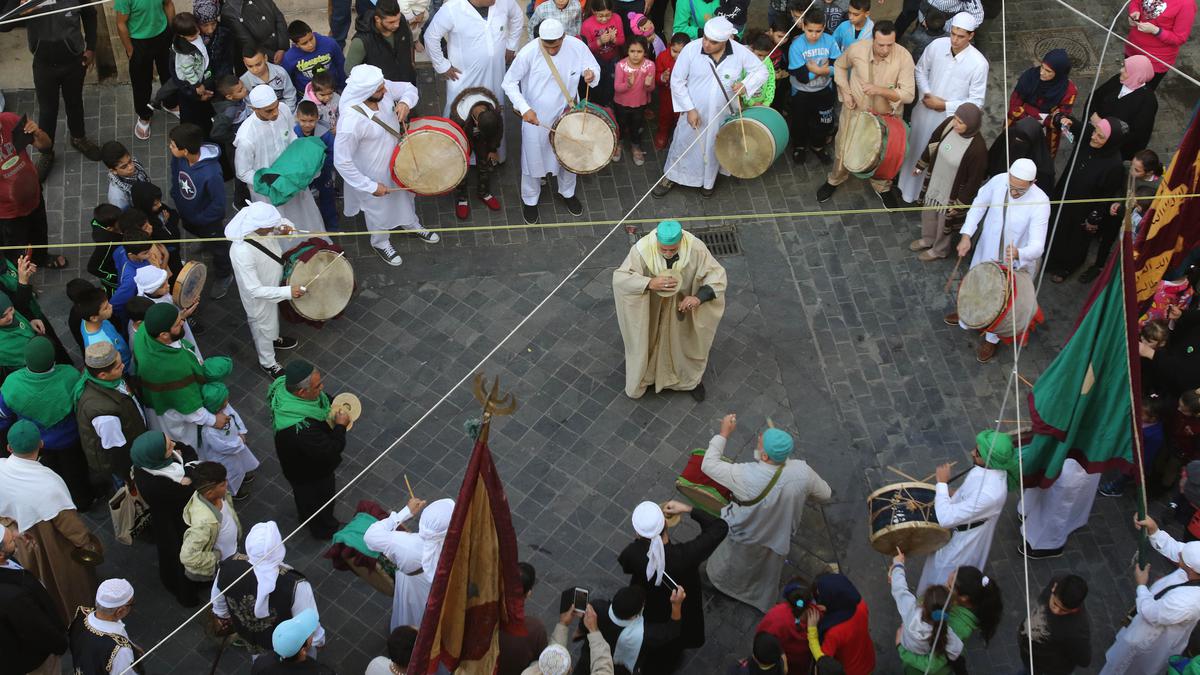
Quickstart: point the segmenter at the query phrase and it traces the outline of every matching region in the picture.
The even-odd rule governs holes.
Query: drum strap
[[[730,97],[723,84],[713,61],[710,56],[707,60],[707,62],[717,84],[725,98],[731,114],[736,114],[740,112],[740,106],[733,106]],[[727,44],[727,49],[732,49]]]
[[[354,105],[353,109],[369,119],[387,131],[391,135],[399,141],[404,140],[404,134],[397,130],[391,127],[380,119],[377,115],[373,116],[368,114],[360,105]]]
[[[278,255],[264,246],[260,242],[247,238],[244,241],[278,263],[282,266],[286,265],[285,261]]]
[[[760,494],[751,500],[747,501],[731,500],[740,505],[740,506],[747,507],[755,505],[762,501],[776,484],[781,474],[785,464],[780,464],[769,482],[764,488]]]
[[[573,106],[575,102],[564,82],[556,66],[553,61],[551,56],[546,50],[543,44],[539,43],[539,49],[549,69],[565,98],[568,109]]]

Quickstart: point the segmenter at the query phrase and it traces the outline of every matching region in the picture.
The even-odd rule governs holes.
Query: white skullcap
[[[1013,177],[1022,180],[1034,181],[1037,177],[1037,167],[1033,160],[1026,158],[1022,158],[1013,162],[1008,173]]]
[[[969,32],[974,32],[978,26],[978,22],[974,16],[967,12],[959,12],[953,16],[950,24],[952,28],[959,28]]]
[[[1195,541],[1184,544],[1181,553],[1181,561],[1194,572],[1200,573],[1200,541]]]
[[[660,585],[665,567],[665,551],[661,535],[665,526],[665,519],[661,507],[654,502],[643,501],[634,509],[632,516],[632,523],[637,535],[649,539],[648,562],[646,569],[646,577],[648,581],[653,581],[655,585]]]
[[[555,41],[563,37],[565,32],[564,25],[557,19],[552,18],[544,20],[539,26],[538,33],[539,38],[546,41]]]
[[[167,279],[169,275],[167,271],[153,265],[146,265],[136,271],[134,278],[139,294],[146,296],[159,289]]]
[[[729,40],[737,31],[733,24],[726,18],[722,16],[717,16],[710,19],[705,23],[703,31],[704,37],[716,42],[724,42]]]
[[[123,578],[107,579],[99,585],[96,595],[96,603],[98,607],[106,609],[115,609],[128,605],[134,595],[134,590],[131,584]]]
[[[538,659],[538,668],[543,675],[565,675],[570,671],[571,665],[571,658],[570,654],[566,648],[557,644],[551,644],[544,649]]]
[[[250,106],[254,108],[264,108],[269,106],[278,101],[277,95],[272,87],[266,84],[260,84],[251,89],[247,99]]]

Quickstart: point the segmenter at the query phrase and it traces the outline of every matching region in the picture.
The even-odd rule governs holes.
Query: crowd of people
[[[1045,266],[1053,283],[1098,277],[1127,218],[1137,228],[1164,168],[1149,144],[1157,116],[1156,90],[1190,34],[1196,6],[1185,0],[1133,0],[1124,65],[1080,107],[1067,52],[1057,49],[1014,77],[1003,128],[987,143],[982,123],[991,63],[972,43],[986,14],[980,0],[906,2],[897,20],[873,20],[871,0],[770,3],[767,26],[752,26],[748,0],[677,0],[668,31],[665,0],[538,0],[521,9],[514,0],[331,2],[329,36],[285,17],[272,0],[194,0],[191,12],[177,12],[171,0],[115,0],[117,34],[128,58],[137,141],[147,141],[166,118],[171,171],[155,177],[121,141],[94,142],[85,129],[81,90],[98,38],[95,6],[23,20],[32,56],[38,115],[0,114],[0,417],[6,457],[0,460],[0,644],[13,672],[54,673],[68,650],[75,673],[122,673],[142,654],[122,623],[133,609],[135,590],[125,579],[94,576],[104,548],[79,514],[108,502],[119,540],[153,539],[160,584],[184,608],[211,601],[215,628],[253,654],[253,673],[333,672],[317,653],[332,638],[320,624],[318,598],[302,573],[287,564],[281,531],[271,520],[244,529],[235,505],[250,495],[260,460],[225,383],[235,365],[229,357],[201,353],[198,304],[171,293],[185,269],[180,234],[206,238],[212,300],[238,289],[267,389],[275,449],[301,524],[314,538],[352,547],[384,571],[393,600],[387,656],[371,661],[367,675],[405,672],[455,505],[447,498],[339,522],[334,512],[335,476],[354,421],[344,409],[333,410],[319,370],[303,359],[278,360],[299,341],[280,333],[279,302],[304,296],[306,287],[280,282],[287,249],[362,212],[372,247],[388,266],[402,264],[388,232],[402,229],[432,245],[440,238],[420,225],[413,193],[392,181],[391,150],[420,98],[414,54],[424,51],[445,83],[446,108],[472,88],[489,91],[461,119],[474,155],[476,198],[492,211],[502,208],[491,181],[506,156],[504,108],[521,117],[520,191],[525,222],[536,223],[543,186],[556,190],[570,214],[583,215],[576,179],[552,148],[549,124],[582,100],[609,110],[621,137],[611,159],[643,165],[653,149],[668,151],[656,198],[682,184],[711,198],[717,187],[716,133],[731,101],[771,107],[788,118],[792,161],[829,167],[815,200],[826,203],[852,175],[845,163],[857,111],[911,119],[907,150],[897,177],[866,176],[883,209],[924,204],[912,250],[923,263],[971,255],[970,267],[995,261],[1029,277]],[[706,673],[875,672],[867,605],[849,577],[834,573],[782,582],[784,562],[806,503],[830,500],[831,488],[795,451],[793,436],[774,427],[760,434],[752,461],[729,463],[723,453],[738,421],[730,414],[694,463],[726,492],[727,507],[715,512],[678,501],[640,504],[631,514],[631,541],[615,561],[630,580],[607,598],[564,593],[552,634],[532,615],[525,635],[501,635],[500,674],[671,673],[706,639],[702,576],[717,591],[764,612],[748,656]],[[1190,358],[1198,339],[1200,264],[1190,258],[1163,282],[1141,327],[1147,488],[1170,497],[1186,534],[1178,541],[1145,515],[1134,522],[1177,570],[1151,584],[1147,566],[1135,571],[1137,608],[1107,654],[1103,673],[1198,672],[1187,642],[1200,617],[1200,454],[1196,446],[1200,374]],[[1019,488],[1013,444],[1005,434],[981,432],[963,485],[951,492],[950,466],[937,467],[934,509],[952,539],[927,560],[914,594],[899,550],[886,573],[898,616],[895,649],[907,673],[965,673],[971,636],[993,640],[1003,608],[999,585],[986,573],[992,537],[1009,492]],[[707,359],[724,307],[726,273],[698,239],[670,220],[636,243],[612,277],[627,367],[625,394],[638,399],[648,388],[687,391],[702,402]],[[95,244],[83,277],[67,283],[69,350],[37,300],[36,271],[70,264],[51,250],[43,181],[53,168],[60,96],[74,150],[103,165],[110,184],[89,225]],[[1043,589],[1016,642],[1036,673],[1068,673],[1091,664],[1087,579],[1064,573]],[[1086,523],[1095,494],[1122,497],[1132,474],[1090,475],[1069,459],[1058,484],[1027,503],[1024,555],[1034,560],[1061,555],[1071,531]],[[1002,342],[1025,342],[1041,314],[1010,332],[993,325],[983,331],[976,359],[989,362]],[[471,217],[467,175],[453,194],[457,219]],[[700,529],[689,541],[670,535],[684,515]],[[537,571],[521,563],[522,590],[532,593]],[[1123,196],[1130,176],[1137,187],[1133,214]],[[945,323],[969,327],[951,312]]]

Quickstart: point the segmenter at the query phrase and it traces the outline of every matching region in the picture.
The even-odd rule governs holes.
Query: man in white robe
[[[1127,626],[1121,628],[1105,656],[1106,662],[1099,675],[1157,674],[1165,672],[1169,656],[1185,653],[1192,633],[1200,619],[1200,541],[1181,543],[1162,531],[1150,516],[1139,522],[1135,517],[1135,525],[1146,528],[1152,547],[1178,567],[1172,572],[1149,585],[1149,566],[1135,567],[1136,595],[1136,614]]]
[[[728,19],[718,16],[706,21],[702,39],[687,44],[679,54],[670,76],[670,87],[674,112],[685,114],[676,126],[666,161],[665,177],[654,187],[654,197],[662,197],[676,184],[700,188],[702,197],[712,197],[719,167],[715,147],[716,137],[723,120],[736,111],[729,101],[755,95],[766,81],[768,72],[762,61],[743,45],[731,39],[738,31]]]
[[[1023,158],[1014,161],[1008,172],[989,179],[978,191],[960,231],[961,237],[957,247],[958,257],[963,258],[971,251],[972,239],[982,222],[982,230],[970,264],[970,269],[988,260],[1007,264],[1011,259],[1014,270],[1035,276],[1044,251],[1050,213],[1049,199],[1040,187],[1036,186],[1037,166],[1031,159]],[[977,361],[987,363],[995,354],[1001,338],[994,333],[986,332],[977,349]],[[952,312],[943,317],[946,325],[958,325],[966,331],[970,328],[959,320],[958,312]],[[1025,332],[1041,319],[1037,316],[1018,338],[1023,341]]]
[[[363,541],[370,548],[386,556],[397,568],[390,630],[403,626],[420,626],[428,597],[437,568],[446,534],[456,503],[451,499],[438,500],[427,506],[423,500],[412,498],[404,509],[372,524],[364,533]],[[420,513],[418,532],[397,531],[398,526]]]
[[[1071,533],[1087,524],[1101,478],[1101,473],[1087,473],[1081,465],[1069,457],[1064,463],[1060,475],[1049,488],[1031,488],[1024,490],[1024,511],[1018,506],[1018,511],[1023,517],[1024,546],[1018,544],[1018,550],[1031,559],[1053,558],[1061,556],[1067,540]]]
[[[298,286],[280,284],[284,266],[278,261],[282,254],[279,239],[268,235],[291,232],[290,223],[285,223],[279,211],[268,203],[256,202],[241,209],[225,227],[224,236],[232,242],[229,253],[236,281],[261,369],[273,379],[282,375],[282,368],[276,358],[276,350],[294,349],[299,342],[294,338],[281,336],[277,303],[290,299],[302,297],[305,292]]]
[[[914,107],[908,138],[907,154],[898,179],[903,199],[912,203],[919,198],[925,175],[912,173],[937,126],[954,115],[959,105],[970,102],[983,109],[989,66],[987,59],[971,43],[978,23],[970,13],[962,12],[952,18],[949,37],[936,38],[925,50],[914,68],[918,102]]]
[[[334,148],[334,166],[344,182],[344,214],[351,217],[363,212],[367,229],[371,231],[370,244],[385,262],[393,266],[402,265],[402,259],[392,246],[388,230],[400,228],[413,232],[425,243],[438,243],[440,236],[422,228],[415,210],[415,197],[412,192],[396,186],[391,176],[391,158],[404,121],[418,101],[417,89],[412,83],[385,81],[382,71],[376,66],[361,64],[352,69],[340,98],[338,123]]]
[[[711,439],[703,460],[702,469],[705,474],[731,491],[733,499],[723,510],[722,516],[729,526],[729,533],[707,561],[707,573],[714,586],[722,593],[765,612],[777,602],[784,562],[807,502],[827,503],[833,495],[829,486],[804,460],[789,459],[794,446],[793,438],[781,429],[772,428],[759,435],[754,462],[732,463],[722,459],[729,437],[737,429],[736,415],[730,413],[722,419],[720,432]]]
[[[524,221],[529,224],[538,223],[538,207],[542,181],[548,173],[555,175],[558,191],[568,211],[575,216],[583,215],[582,202],[575,196],[577,176],[560,164],[550,143],[549,130],[560,114],[574,104],[580,78],[590,87],[596,87],[600,80],[600,67],[587,45],[576,37],[564,35],[564,25],[556,19],[547,19],[539,25],[539,39],[531,41],[521,48],[504,77],[502,87],[516,111],[522,116],[521,139],[521,191]]]
[[[233,143],[235,148],[234,157],[236,178],[247,185],[253,201],[270,203],[270,199],[254,191],[254,175],[258,170],[270,167],[296,138],[293,113],[287,105],[280,105],[275,92],[268,84],[253,87],[246,100],[254,112],[239,127]],[[279,211],[301,229],[324,233],[324,222],[310,190],[305,189],[298,192],[284,204],[278,206]]]
[[[938,524],[952,532],[949,542],[926,559],[916,593],[919,598],[929,585],[945,584],[951,572],[964,565],[985,569],[997,523],[1005,505],[1008,491],[1018,486],[1016,452],[1009,437],[993,430],[985,430],[976,435],[976,447],[972,452],[973,468],[968,471],[960,488],[951,493],[948,484],[952,464],[943,464],[937,467],[934,508]]]

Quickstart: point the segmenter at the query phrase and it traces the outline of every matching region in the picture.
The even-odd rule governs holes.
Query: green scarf
[[[192,350],[190,341],[180,340],[183,348],[175,348],[161,343],[150,336],[144,322],[135,333],[132,346],[142,384],[142,401],[160,415],[172,409],[186,416],[203,406],[200,386],[208,381],[203,367]]]
[[[124,381],[123,378],[114,381],[104,380],[94,376],[89,371],[84,370],[73,391],[73,400],[77,402],[82,395],[87,383],[91,382],[102,388],[113,390],[117,389]]]
[[[19,287],[19,282],[16,265],[10,260],[5,258],[6,266],[2,274],[0,272],[0,290],[2,290],[15,302],[16,294]],[[29,305],[33,318],[45,320],[45,316],[40,307],[36,298],[31,294]]]
[[[927,672],[931,675],[947,675],[954,671],[945,656],[932,657],[928,654],[916,654],[899,645],[898,650],[901,661],[904,665],[906,675],[923,675]],[[946,625],[965,643],[968,639],[979,627],[979,621],[973,611],[960,605],[954,605],[947,613]],[[929,666],[932,659],[933,665]]]
[[[69,365],[57,364],[51,370],[41,373],[34,373],[25,368],[16,371],[9,375],[0,387],[0,392],[7,406],[20,416],[29,419],[45,429],[53,426],[71,414],[75,403],[74,391],[81,374]]]
[[[26,346],[36,335],[31,326],[29,320],[14,309],[14,316],[12,324],[8,326],[0,327],[0,366],[7,367],[23,367],[25,363],[24,352]]]
[[[301,429],[306,428],[310,419],[325,421],[330,417],[331,401],[323,391],[316,400],[307,400],[294,395],[286,389],[285,377],[279,377],[268,388],[268,402],[273,414],[274,432],[296,425]]]

